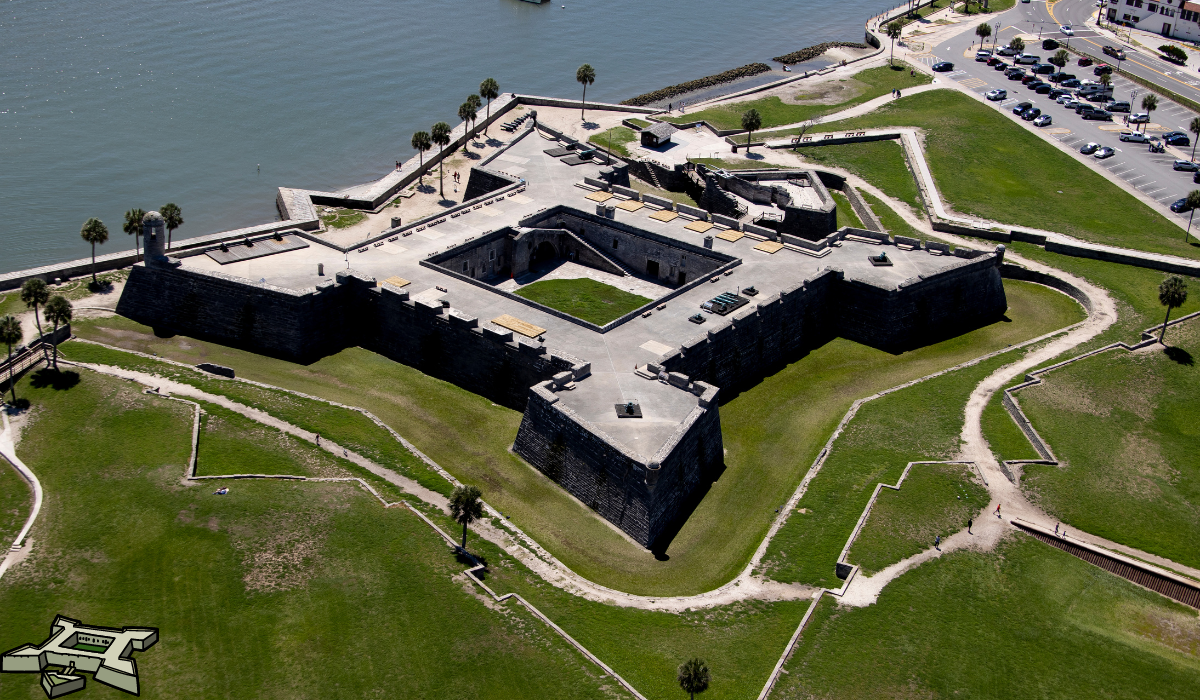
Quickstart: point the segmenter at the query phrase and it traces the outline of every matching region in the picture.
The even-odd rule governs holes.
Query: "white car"
[[[1033,120],[1034,126],[1041,127],[1050,125],[1052,122],[1052,118],[1049,114],[1044,114]]]
[[[992,50],[981,50],[976,52],[975,59],[976,61],[981,62],[987,61],[988,59],[992,57]]]
[[[1067,25],[1063,25],[1059,27],[1061,33],[1067,36],[1073,36],[1073,30],[1071,26]]]
[[[1145,143],[1150,140],[1146,135],[1140,132],[1132,131],[1122,131],[1119,136],[1119,140],[1124,142],[1141,143]]]
[[[1069,94],[1065,94],[1059,96],[1056,100],[1057,104],[1064,105],[1074,100],[1075,98]]]
[[[988,101],[998,101],[1006,99],[1007,95],[1007,91],[1003,89],[994,89],[988,92],[987,92],[985,96]]]
[[[1130,124],[1141,123],[1149,123],[1149,113],[1135,113],[1130,115],[1128,120]]]

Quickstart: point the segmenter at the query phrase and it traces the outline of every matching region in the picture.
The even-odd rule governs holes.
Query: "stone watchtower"
[[[158,211],[150,211],[144,215],[142,222],[142,232],[146,261],[148,265],[165,264],[169,262],[165,254],[165,247],[167,234],[165,220]]]

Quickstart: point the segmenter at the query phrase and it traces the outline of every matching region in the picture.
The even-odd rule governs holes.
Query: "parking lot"
[[[911,57],[928,65],[947,60],[954,64],[954,71],[934,74],[939,80],[954,80],[962,87],[982,95],[997,88],[1006,90],[1008,94],[1005,100],[989,103],[1014,120],[1023,122],[1011,109],[1020,102],[1029,102],[1052,117],[1052,123],[1038,130],[1076,150],[1090,142],[1113,148],[1116,155],[1096,162],[1125,184],[1167,207],[1200,185],[1193,183],[1193,173],[1172,170],[1175,159],[1191,160],[1193,148],[1167,146],[1165,153],[1150,153],[1148,144],[1123,142],[1119,141],[1119,132],[1143,127],[1148,137],[1174,131],[1186,132],[1194,145],[1196,137],[1187,131],[1195,113],[1159,96],[1159,107],[1150,114],[1150,123],[1143,125],[1124,125],[1125,114],[1113,114],[1114,122],[1088,120],[1044,95],[1037,95],[1018,80],[1009,80],[1004,73],[974,59],[979,45],[972,34],[964,34],[947,41],[928,55]],[[1113,99],[1130,102],[1133,112],[1142,112],[1141,101],[1147,90],[1120,77],[1113,76]],[[1073,55],[1063,71],[1074,74],[1081,80],[1098,80],[1092,66],[1080,67]],[[1041,56],[1044,62],[1054,55],[1055,50],[1042,50],[1040,43],[1030,42],[1024,53]],[[1019,32],[1014,26],[1001,30],[999,45]],[[1013,57],[1001,57],[1005,63],[1012,65]],[[1048,31],[1044,36],[1065,40]],[[1188,218],[1186,213],[1172,215]]]

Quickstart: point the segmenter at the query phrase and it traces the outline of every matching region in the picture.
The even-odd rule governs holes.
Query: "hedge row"
[[[751,76],[770,71],[772,67],[763,63],[753,63],[718,74],[671,86],[622,101],[622,105],[642,106],[697,90],[706,88],[730,82],[740,78]]]
[[[865,44],[856,42],[849,42],[836,41],[832,42],[826,42],[784,55],[773,58],[774,61],[788,65],[800,63],[811,60],[822,54],[830,48],[840,47],[865,49],[870,47]]]

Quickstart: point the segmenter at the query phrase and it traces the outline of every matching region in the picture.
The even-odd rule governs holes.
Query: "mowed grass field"
[[[1200,355],[1200,321],[1190,321],[1167,330],[1168,351],[1158,345],[1135,353],[1118,350],[1096,355],[1043,376],[1043,383],[1015,394],[1029,419],[1062,463],[1059,467],[1027,465],[1022,485],[1040,507],[1074,527],[1197,568],[1200,562],[1200,452],[1200,371],[1195,358]]]
[[[787,103],[775,96],[744,102],[725,104],[665,120],[679,125],[703,120],[719,130],[742,129],[741,116],[751,109],[757,109],[761,116],[763,129],[796,123],[840,111],[890,93],[894,89],[903,89],[929,83],[933,80],[927,75],[920,72],[910,76],[911,66],[899,61],[892,66],[882,66],[861,71],[850,78],[827,85],[818,85],[818,90],[811,94],[799,93],[795,96],[802,104]]]
[[[226,698],[433,697],[624,697],[585,659],[521,608],[492,609],[455,578],[464,567],[436,533],[406,508],[386,509],[356,484],[229,481],[230,495],[217,497],[211,483],[187,484],[182,479],[190,448],[191,407],[140,393],[139,386],[83,370],[79,383],[66,391],[20,383],[19,392],[32,401],[31,417],[17,449],[42,482],[46,496],[29,557],[0,580],[0,648],[42,642],[56,613],[104,626],[148,625],[160,628],[160,642],[136,657],[144,697]],[[37,674],[0,675],[0,699],[40,696]],[[90,680],[88,692],[95,697],[127,697]]]
[[[462,481],[479,485],[488,501],[575,571],[599,583],[626,591],[658,595],[699,593],[720,586],[736,575],[764,537],[777,508],[787,499],[852,400],[1068,325],[1080,319],[1080,308],[1065,296],[1038,285],[1008,281],[1009,318],[938,344],[895,355],[840,339],[824,345],[721,406],[727,468],[660,557],[629,543],[607,524],[509,451],[522,415],[375,354],[352,348],[305,367],[187,338],[156,338],[149,329],[118,317],[76,324],[77,335],[190,363],[209,361],[235,368],[239,376],[367,408]],[[67,354],[78,351],[68,343]]]
[[[1200,683],[1200,624],[1194,611],[1022,534],[1016,534],[989,553],[959,550],[918,566],[889,583],[875,604],[860,608],[840,607],[828,595],[821,601],[771,697],[783,700],[815,698],[1053,698],[1088,700],[1095,698],[1172,698],[1188,696]]]
[[[883,488],[868,518],[848,554],[848,562],[862,566],[864,573],[871,575],[893,564],[934,546],[938,535],[943,539],[967,527],[968,518],[976,518],[988,501],[988,492],[971,467],[963,464],[918,464],[913,466],[899,491]]]
[[[531,283],[516,290],[516,294],[522,297],[569,314],[575,317],[602,326],[648,303],[651,299],[618,289],[610,285],[587,278],[545,280]]]
[[[953,90],[934,90],[894,101],[865,116],[820,125],[816,131],[833,132],[892,126],[909,126],[924,129],[926,158],[943,197],[956,211],[1013,225],[1052,230],[1094,242],[1192,258],[1200,258],[1200,242],[1185,243],[1179,227],[1114,184],[1013,122],[998,110]],[[791,133],[790,129],[763,134],[763,138],[779,138]],[[857,159],[853,154],[844,158],[849,162]]]

